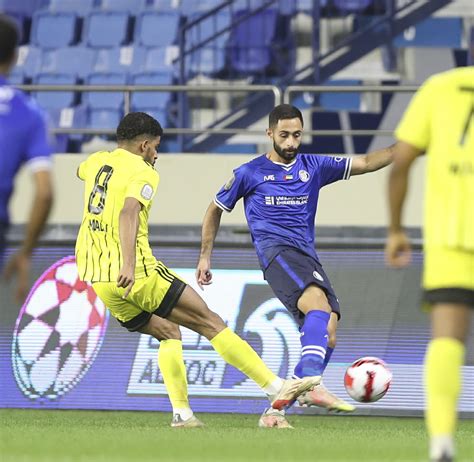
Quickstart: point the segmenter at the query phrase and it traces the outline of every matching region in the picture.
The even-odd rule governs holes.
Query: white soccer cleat
[[[455,452],[454,441],[451,435],[440,435],[431,437],[430,442],[430,462],[454,462]]]
[[[327,390],[322,383],[321,383],[299,396],[298,401],[299,405],[303,407],[308,407],[315,406],[327,409],[328,411],[343,412],[355,412],[356,407],[346,402]]]
[[[321,380],[321,376],[313,376],[311,377],[307,377],[300,379],[291,379],[285,380],[281,389],[275,396],[271,397],[271,406],[273,409],[282,410],[288,409],[296,400],[300,395],[319,384]]]
[[[266,428],[289,429],[293,429],[294,427],[290,425],[285,416],[284,411],[279,411],[273,408],[269,408],[264,411],[261,416],[257,425],[261,428]]]
[[[204,425],[198,418],[193,415],[192,415],[189,419],[183,420],[179,414],[175,414],[173,417],[171,424],[171,427],[176,428],[193,428],[204,427]]]

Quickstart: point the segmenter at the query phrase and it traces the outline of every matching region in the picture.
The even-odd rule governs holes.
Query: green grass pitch
[[[80,461],[89,462],[156,461],[160,462],[229,461],[283,461],[287,462],[362,461],[427,461],[427,441],[422,419],[343,416],[288,416],[294,426],[295,430],[257,429],[258,416],[233,414],[198,414],[207,427],[196,429],[173,429],[169,427],[171,417],[170,413],[148,412],[20,410],[5,410],[0,410],[0,461],[5,462],[59,462]],[[458,455],[457,462],[474,461],[474,421],[460,421],[457,435]]]

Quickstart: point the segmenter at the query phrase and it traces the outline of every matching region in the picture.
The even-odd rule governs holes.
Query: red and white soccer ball
[[[390,386],[392,378],[392,374],[385,362],[378,358],[374,357],[364,357],[355,361],[346,371],[344,379],[344,383],[347,393],[355,400],[359,402],[375,402],[382,398],[387,392]]]
[[[23,393],[30,399],[44,398],[55,399],[63,395],[77,384],[85,374],[95,359],[104,338],[108,319],[108,313],[104,305],[95,293],[91,285],[79,279],[74,257],[66,257],[53,265],[40,277],[31,291],[18,317],[13,337],[12,352],[12,360],[16,381]]]

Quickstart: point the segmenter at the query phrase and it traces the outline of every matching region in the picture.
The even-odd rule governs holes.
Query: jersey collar
[[[264,156],[266,160],[273,164],[280,166],[284,169],[287,170],[291,169],[291,168],[294,164],[295,166],[296,160],[297,162],[298,154],[295,158],[291,163],[287,164],[281,162],[277,162],[273,161],[267,157],[267,153],[265,153]]]

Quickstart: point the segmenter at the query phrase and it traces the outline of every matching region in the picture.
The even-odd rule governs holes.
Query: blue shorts
[[[269,265],[264,272],[264,277],[277,297],[290,312],[299,326],[303,326],[305,315],[297,307],[297,303],[302,294],[307,287],[313,284],[321,288],[325,293],[333,312],[337,313],[338,319],[341,317],[339,302],[332,287],[330,282],[321,265],[316,259],[294,248],[288,247],[279,252]]]

